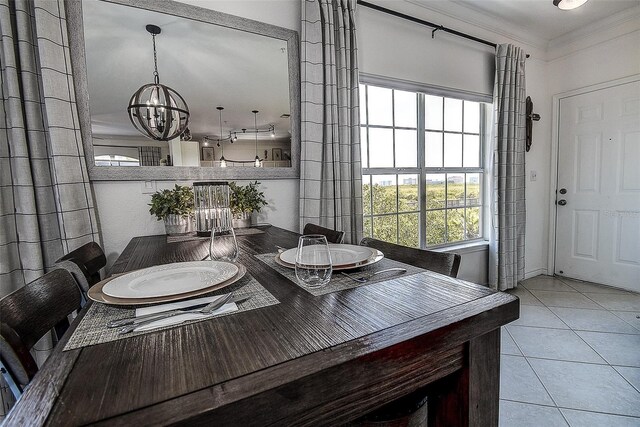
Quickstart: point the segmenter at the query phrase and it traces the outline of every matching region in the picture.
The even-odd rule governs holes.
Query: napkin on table
[[[165,319],[159,319],[158,321],[141,326],[135,329],[136,332],[145,331],[167,326],[176,325],[187,321],[201,319],[223,314],[230,313],[238,310],[237,305],[233,302],[229,302],[216,310],[208,314],[196,313],[179,314]],[[198,304],[209,303],[221,297],[223,295],[217,295],[206,297],[157,305],[135,309],[135,315],[136,317],[148,314],[157,313],[178,309],[191,307]]]

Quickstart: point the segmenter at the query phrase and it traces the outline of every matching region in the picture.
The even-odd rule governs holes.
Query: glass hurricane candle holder
[[[228,183],[223,181],[213,181],[211,182],[197,182],[193,183],[196,226],[196,232],[198,236],[210,236],[213,229],[218,232],[232,229],[232,216],[230,206],[230,192]]]

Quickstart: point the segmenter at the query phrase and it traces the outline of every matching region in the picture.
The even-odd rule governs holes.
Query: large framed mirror
[[[300,136],[300,88],[298,35],[295,31],[211,10],[172,1],[144,0],[75,0],[66,2],[72,65],[79,117],[89,175],[92,180],[267,179],[299,177]],[[183,98],[189,109],[188,131],[173,139],[160,141],[147,137],[134,126],[127,109],[133,94],[142,86],[154,82],[154,55],[153,36],[145,29],[151,23],[162,30],[155,38],[157,65],[160,82],[176,91]]]

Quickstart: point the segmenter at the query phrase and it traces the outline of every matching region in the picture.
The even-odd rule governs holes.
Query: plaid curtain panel
[[[494,131],[493,148],[491,218],[492,227],[491,231],[489,277],[491,284],[499,290],[504,290],[516,287],[518,281],[524,279],[525,231],[526,217],[525,194],[525,126],[526,122],[525,63],[525,53],[521,48],[508,44],[502,44],[497,47],[496,58],[496,70],[494,88]]]
[[[64,254],[90,241],[99,241],[98,229],[79,127],[71,67],[63,0],[0,0],[0,69],[2,105],[0,125],[0,297],[7,294],[42,275]]]
[[[302,0],[301,71],[301,141],[300,214],[300,231],[308,222],[345,232],[345,242],[357,244],[362,237],[363,229],[359,113],[359,89],[355,21],[355,0]]]

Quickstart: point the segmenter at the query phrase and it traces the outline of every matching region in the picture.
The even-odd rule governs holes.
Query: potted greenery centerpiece
[[[230,198],[230,206],[233,217],[233,224],[234,228],[245,228],[251,226],[251,216],[252,212],[260,212],[262,208],[267,205],[263,192],[258,190],[259,181],[254,181],[245,186],[238,185],[232,181],[229,185],[231,191]]]
[[[149,212],[156,216],[157,220],[163,220],[165,224],[165,229],[167,234],[177,234],[189,232],[189,227],[194,210],[194,196],[192,188],[187,186],[181,186],[176,184],[173,190],[166,189],[153,194],[151,198],[150,208]]]

